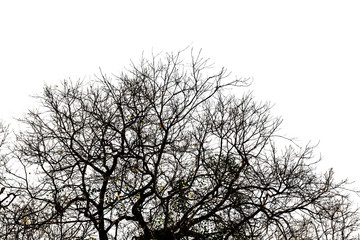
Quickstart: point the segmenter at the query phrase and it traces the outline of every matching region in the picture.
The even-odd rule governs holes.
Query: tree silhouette
[[[318,161],[313,155],[314,146],[298,147],[294,142],[278,135],[278,128],[283,120],[270,116],[270,104],[257,103],[250,94],[235,96],[229,94],[229,89],[249,85],[246,79],[230,80],[225,68],[215,71],[207,59],[202,58],[200,54],[192,54],[189,63],[183,60],[180,53],[154,57],[148,60],[144,58],[120,76],[109,77],[103,74],[90,82],[76,82],[67,80],[56,86],[45,86],[43,95],[36,96],[40,103],[38,109],[30,111],[21,121],[25,128],[17,134],[10,160],[4,162],[4,169],[8,177],[3,184],[17,198],[5,210],[1,236],[16,239],[202,239],[296,239],[326,239],[319,229],[335,222],[344,233],[356,230],[359,226],[357,210],[352,210],[348,195],[342,190],[347,181],[334,182],[332,169],[324,174],[316,173],[315,168]],[[348,234],[337,239],[351,239],[352,234]],[[341,217],[335,219],[332,213],[341,212]],[[336,199],[342,199],[334,204],[328,204]]]
[[[6,236],[11,230],[11,220],[10,211],[6,211],[13,202],[15,200],[16,194],[5,187],[7,180],[6,175],[4,171],[0,171],[0,230]],[[8,160],[9,153],[6,148],[7,148],[7,144],[9,133],[9,127],[3,123],[5,122],[0,121],[0,167],[6,166],[5,165]]]

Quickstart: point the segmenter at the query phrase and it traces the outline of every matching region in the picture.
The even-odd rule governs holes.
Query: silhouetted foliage
[[[208,60],[192,53],[190,62],[183,62],[180,54],[166,54],[164,58],[143,59],[120,76],[111,77],[103,75],[90,82],[64,81],[57,86],[45,86],[43,95],[37,97],[40,103],[39,108],[28,112],[21,121],[24,125],[23,130],[17,134],[11,157],[3,159],[7,179],[1,183],[9,194],[17,195],[16,200],[2,208],[1,236],[7,239],[169,239],[297,239],[354,239],[353,234],[359,226],[358,211],[353,209],[345,190],[346,181],[334,182],[332,169],[324,174],[316,173],[315,168],[318,161],[313,155],[313,146],[298,147],[294,142],[278,135],[281,119],[270,116],[271,105],[264,103],[257,103],[249,93],[239,96],[228,95],[228,88],[249,85],[246,79],[228,80],[226,69],[214,70]]]

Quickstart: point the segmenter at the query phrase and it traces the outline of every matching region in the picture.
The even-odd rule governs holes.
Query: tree
[[[157,239],[272,239],[293,239],[297,237],[316,239],[326,239],[319,235],[321,227],[335,220],[330,213],[334,211],[335,204],[323,204],[338,199],[336,211],[343,212],[342,232],[359,228],[357,210],[350,210],[349,198],[342,189],[346,186],[347,181],[335,182],[332,170],[320,175],[314,168],[319,160],[313,156],[314,146],[298,147],[293,141],[277,135],[282,119],[271,117],[269,104],[257,103],[249,93],[239,97],[229,95],[227,89],[231,87],[248,86],[247,79],[228,80],[229,76],[224,68],[212,73],[212,65],[199,54],[192,54],[189,62],[182,61],[180,52],[176,54],[167,54],[162,58],[155,56],[151,60],[142,59],[138,65],[132,64],[130,70],[112,78],[103,74],[90,82],[76,82],[68,80],[56,86],[45,86],[43,95],[37,96],[41,107],[31,111],[21,120],[25,127],[16,137],[10,164],[6,163],[4,169],[9,176],[5,184],[17,196],[16,201],[9,205],[3,227],[8,230],[1,233],[4,237],[20,239]],[[338,239],[352,239],[350,234]]]
[[[6,143],[7,138],[9,133],[8,128],[1,120],[0,122],[0,162],[2,163],[6,157],[6,155],[3,151],[4,146]],[[0,185],[0,197],[5,191],[5,187]],[[0,198],[0,212],[2,208],[4,208],[3,204],[5,200]],[[1,174],[0,176],[0,183],[3,182],[4,182],[4,178]]]
[[[7,209],[13,202],[15,198],[15,196],[14,192],[8,191],[5,186],[7,181],[6,177],[2,171],[0,171],[0,231],[5,232],[9,229],[9,225],[7,224],[9,220],[9,215]],[[4,122],[0,121],[0,166],[4,166],[7,162],[9,153],[6,149],[7,142],[9,134],[9,128]]]

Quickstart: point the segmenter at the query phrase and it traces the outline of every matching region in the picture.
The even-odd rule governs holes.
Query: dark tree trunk
[[[176,240],[176,239],[173,232],[169,229],[161,229],[163,230],[156,231],[154,234],[155,239],[160,240]]]
[[[107,234],[105,230],[100,230],[99,233],[99,239],[102,240],[108,240],[108,238]]]
[[[173,232],[169,229],[161,229],[163,230],[158,230],[149,235],[143,235],[135,239],[138,240],[150,240],[154,239],[159,240],[176,240],[176,237],[175,237]]]

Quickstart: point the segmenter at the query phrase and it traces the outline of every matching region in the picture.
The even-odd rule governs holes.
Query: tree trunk
[[[107,234],[105,230],[100,230],[99,233],[99,239],[102,240],[108,240],[108,238]]]

